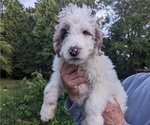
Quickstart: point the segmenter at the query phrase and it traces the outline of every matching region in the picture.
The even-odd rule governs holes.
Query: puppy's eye
[[[82,33],[85,35],[90,35],[90,33],[86,30],[85,29]]]
[[[62,39],[63,39],[67,36],[68,32],[68,30],[66,29],[62,29]]]

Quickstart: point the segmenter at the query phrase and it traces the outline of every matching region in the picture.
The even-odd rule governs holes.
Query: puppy
[[[110,59],[101,51],[102,37],[97,21],[96,17],[92,13],[92,9],[84,4],[81,8],[76,5],[70,4],[63,9],[59,14],[58,24],[55,28],[55,32],[53,41],[54,49],[57,54],[56,55],[53,64],[53,73],[49,82],[46,87],[44,91],[44,101],[41,110],[40,114],[43,121],[47,121],[54,117],[54,112],[57,106],[57,101],[60,94],[64,89],[60,76],[60,71],[62,66],[64,62],[78,66],[78,68],[85,72],[85,76],[87,80],[87,84],[79,85],[79,92],[80,96],[77,102],[80,105],[84,105],[85,109],[86,118],[82,123],[82,125],[104,125],[104,120],[102,114],[106,106],[109,101],[113,103],[115,98],[120,105],[123,112],[125,112],[127,107],[126,104],[127,96],[117,77],[116,72],[112,63]],[[88,100],[84,101],[87,95],[88,93]]]

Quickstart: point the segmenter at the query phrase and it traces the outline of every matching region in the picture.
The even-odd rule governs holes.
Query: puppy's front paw
[[[41,118],[42,121],[46,122],[50,120],[51,119],[53,119],[54,115],[54,113],[56,106],[55,104],[43,104],[40,112]]]

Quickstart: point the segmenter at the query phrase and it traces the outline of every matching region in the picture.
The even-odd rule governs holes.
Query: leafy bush
[[[62,93],[62,94],[59,99],[58,106],[54,119],[46,123],[42,122],[40,119],[40,109],[43,102],[43,91],[46,84],[47,83],[45,79],[43,79],[43,77],[41,73],[35,72],[31,74],[33,78],[30,80],[29,80],[25,78],[23,80],[21,83],[23,88],[22,87],[21,92],[16,93],[16,95],[10,98],[2,104],[2,108],[0,109],[1,113],[1,125],[73,125],[73,121],[71,121],[71,119],[69,115],[65,110],[63,105],[66,97],[66,93]]]

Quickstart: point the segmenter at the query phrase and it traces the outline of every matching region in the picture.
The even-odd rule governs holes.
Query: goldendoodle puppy
[[[127,109],[126,104],[127,96],[117,77],[116,72],[112,63],[110,59],[101,51],[102,37],[97,21],[96,17],[92,13],[92,9],[84,4],[81,8],[76,5],[70,4],[61,10],[59,17],[58,24],[55,28],[54,41],[53,43],[55,52],[57,53],[54,60],[53,65],[53,73],[49,82],[46,87],[44,91],[44,101],[41,110],[40,114],[43,121],[47,121],[53,118],[55,109],[57,105],[57,101],[60,93],[64,88],[60,76],[60,70],[64,62],[78,66],[80,70],[84,70],[88,83],[86,84],[79,85],[79,89],[80,97],[77,102],[80,105],[85,105],[85,111],[86,117],[82,124],[83,125],[103,125],[104,121],[102,115],[108,101],[113,103],[115,98],[120,105],[123,112]],[[88,94],[88,100],[84,101],[87,96]]]

